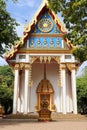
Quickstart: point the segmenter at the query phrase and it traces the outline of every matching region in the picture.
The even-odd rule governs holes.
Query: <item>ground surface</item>
[[[31,121],[25,121],[27,122],[21,121],[22,122],[14,121],[10,121],[12,122],[8,121],[1,121],[0,124],[0,130],[87,130],[87,120],[79,121],[60,121],[56,120],[58,121],[46,122]]]

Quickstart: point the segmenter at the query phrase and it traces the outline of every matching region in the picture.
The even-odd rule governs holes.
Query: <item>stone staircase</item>
[[[53,113],[52,112],[51,117],[53,121],[58,121],[56,120],[61,121],[81,121],[79,120],[83,121],[81,120],[87,120],[87,115],[75,114],[65,114],[67,115],[57,113]],[[20,114],[12,115],[14,114],[4,116],[3,119],[5,120],[9,119],[7,120],[14,120],[12,119],[19,120],[26,120],[24,121],[29,120],[38,120],[39,117],[37,113],[30,113],[27,115]]]
[[[4,116],[3,120],[4,119],[38,119],[38,114],[34,113],[30,113],[26,115],[24,114],[12,114]]]
[[[56,113],[52,114],[52,119],[55,120],[87,120],[87,115],[75,114],[68,114],[64,115],[64,114],[63,114]]]

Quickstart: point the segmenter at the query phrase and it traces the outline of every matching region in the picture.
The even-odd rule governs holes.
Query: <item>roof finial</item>
[[[24,31],[28,28],[27,19],[25,19],[24,27]]]
[[[41,0],[45,3],[48,4],[48,0]]]

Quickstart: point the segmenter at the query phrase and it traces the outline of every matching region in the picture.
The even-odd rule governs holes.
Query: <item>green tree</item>
[[[78,106],[78,110],[79,112],[84,114],[87,113],[87,70],[86,68],[85,74],[81,77],[77,78],[77,96]]]
[[[57,12],[61,12],[62,15],[64,19],[64,22],[68,31],[68,34],[65,36],[68,37],[70,39],[73,44],[73,45],[77,45],[79,47],[75,48],[74,53],[74,54],[82,63],[85,60],[87,60],[87,0],[61,0],[57,1],[59,0],[47,0],[49,1],[49,5],[51,9],[53,9],[57,14]],[[81,50],[81,52],[83,51],[82,55],[83,55],[84,58],[82,59],[80,55],[79,56],[77,52],[78,48],[80,53]]]
[[[18,39],[17,34],[15,29],[17,25],[18,27],[18,25],[15,20],[15,19],[11,17],[9,12],[7,12],[6,8],[6,4],[5,0],[0,0],[0,56],[2,56],[2,54],[8,50],[12,45],[13,43],[14,45],[14,41]]]
[[[0,102],[3,107],[5,115],[6,114],[12,112],[13,98],[13,81],[14,77],[11,69],[9,66],[0,66]]]
[[[54,10],[55,14],[56,13],[60,12],[64,19],[64,22],[66,26],[67,30],[68,33],[64,36],[71,40],[72,44],[76,46],[76,47],[73,51],[74,56],[81,62],[85,61],[86,59],[87,61],[87,0],[48,0],[49,2],[49,7]],[[84,76],[77,79],[77,90],[78,106],[79,112],[86,113],[87,113],[87,70],[86,73]]]

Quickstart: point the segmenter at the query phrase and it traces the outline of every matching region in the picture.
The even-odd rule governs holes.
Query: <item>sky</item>
[[[16,19],[17,23],[21,24],[20,25],[20,26],[16,28],[18,36],[21,37],[23,33],[24,24],[26,23],[26,20],[28,24],[29,22],[32,18],[32,15],[33,17],[35,13],[43,0],[19,0],[15,3],[12,2],[12,0],[8,0],[7,3],[7,11],[10,12],[11,16],[12,17]]]
[[[6,8],[7,10],[10,14],[12,18],[15,18],[17,23],[19,23],[20,26],[16,27],[16,30],[19,37],[22,37],[24,28],[24,24],[26,23],[26,20],[28,24],[29,22],[32,18],[39,7],[41,3],[43,0],[19,0],[15,3],[12,2],[12,0],[8,0],[7,3],[7,7]],[[0,66],[5,65],[7,64],[5,60],[0,57]]]

